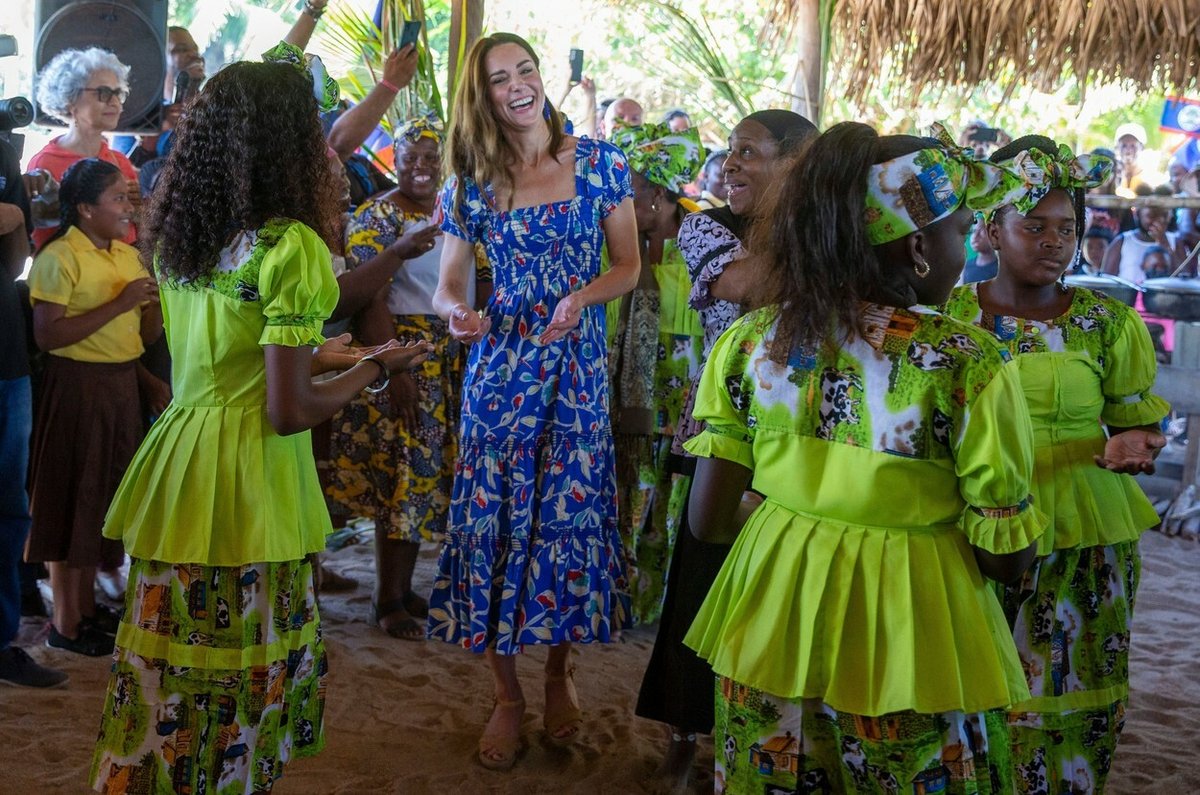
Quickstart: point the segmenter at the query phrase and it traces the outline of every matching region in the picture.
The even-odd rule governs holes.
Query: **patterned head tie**
[[[263,61],[270,63],[288,63],[307,74],[313,84],[313,93],[321,112],[328,112],[338,108],[339,92],[339,85],[328,73],[319,56],[304,53],[301,49],[289,43],[283,41],[262,54]]]
[[[397,144],[403,143],[415,143],[423,138],[431,139],[440,146],[444,141],[444,134],[440,119],[433,113],[427,114],[407,121],[395,131],[394,139]]]
[[[937,123],[932,131],[941,145],[923,149],[871,167],[869,171],[865,215],[868,239],[873,246],[902,238],[950,215],[964,204],[972,210],[985,212],[1012,202],[1024,192],[1024,184],[1021,178],[1005,167],[976,159],[973,150],[957,147],[943,126]]]
[[[1053,189],[1064,189],[1070,191],[1095,187],[1107,180],[1113,171],[1114,164],[1111,158],[1099,154],[1087,153],[1077,156],[1065,145],[1059,145],[1057,152],[1052,154],[1033,148],[1019,152],[1014,158],[1001,162],[1003,166],[1021,178],[1023,182],[1023,192],[1009,202],[1022,217],[1026,215]],[[998,207],[988,212],[988,221],[993,217]]]
[[[683,187],[694,180],[704,160],[705,150],[701,144],[698,131],[693,128],[673,133],[666,124],[651,124],[636,126],[620,126],[610,135],[610,141],[625,153],[631,169],[643,175],[647,180],[676,194],[682,193]]]

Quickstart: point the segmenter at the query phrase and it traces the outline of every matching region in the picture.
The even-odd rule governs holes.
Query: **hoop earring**
[[[918,277],[924,279],[931,273],[931,265],[925,259],[919,259],[914,262],[913,269]]]

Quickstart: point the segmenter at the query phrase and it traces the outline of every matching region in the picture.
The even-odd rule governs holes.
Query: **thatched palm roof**
[[[1043,91],[1051,92],[1072,76],[1084,83],[1130,80],[1143,87],[1185,90],[1195,85],[1200,62],[1200,0],[893,0],[778,0],[772,21],[776,30],[795,30],[796,21],[817,4],[830,24],[827,69],[852,101],[860,102],[880,83],[916,86],[933,85],[956,86],[1005,83],[1015,77]]]

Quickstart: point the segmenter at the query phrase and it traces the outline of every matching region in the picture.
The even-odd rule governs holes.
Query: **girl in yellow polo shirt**
[[[112,653],[117,615],[95,604],[93,586],[96,568],[106,556],[101,533],[105,512],[142,435],[136,364],[145,344],[154,341],[163,331],[156,285],[139,261],[136,249],[124,243],[133,211],[124,174],[112,164],[92,157],[75,163],[64,175],[60,188],[61,226],[37,254],[29,278],[36,345],[47,353],[34,426],[31,472],[33,519],[26,558],[48,564],[55,607],[47,645],[92,656]]]

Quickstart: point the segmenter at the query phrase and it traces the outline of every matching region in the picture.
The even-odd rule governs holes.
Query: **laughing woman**
[[[460,441],[447,537],[440,556],[430,606],[429,635],[487,656],[491,669],[496,701],[479,747],[478,761],[488,768],[510,769],[519,750],[525,699],[516,672],[516,656],[526,644],[549,645],[544,679],[546,740],[558,746],[576,741],[583,728],[569,657],[574,643],[608,642],[624,622],[623,559],[617,525],[616,490],[606,362],[604,303],[632,289],[640,272],[627,159],[612,145],[564,134],[561,116],[546,99],[536,56],[528,43],[513,34],[497,33],[479,40],[470,51],[458,89],[449,148],[450,178],[442,194],[446,238],[434,307],[449,322],[451,336],[471,346],[464,389]],[[481,315],[468,304],[477,242],[483,242],[495,276],[495,290]],[[600,275],[601,243],[607,243],[612,269]]]
[[[996,279],[956,290],[946,311],[997,336],[1014,356],[1035,428],[1034,500],[1053,522],[1039,543],[1038,558],[1020,583],[1006,589],[1004,600],[1033,699],[1014,707],[1009,716],[1017,792],[1103,792],[1121,732],[1128,695],[1129,649],[1133,606],[1140,573],[1139,534],[1159,521],[1156,513],[1130,474],[1153,471],[1155,457],[1166,441],[1157,428],[1169,406],[1151,393],[1157,364],[1147,327],[1132,308],[1088,289],[1064,287],[1059,278],[1078,259],[1083,221],[1083,191],[1107,179],[1112,161],[1096,154],[1077,157],[1047,138],[1029,135],[992,154],[992,158],[1026,177],[1026,193],[991,214],[986,228],[1000,260]]]

